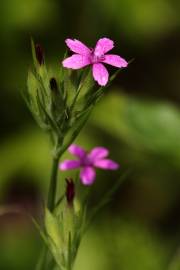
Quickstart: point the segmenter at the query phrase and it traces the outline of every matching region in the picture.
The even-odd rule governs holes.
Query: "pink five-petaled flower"
[[[78,40],[74,39],[66,39],[65,41],[67,45],[70,49],[72,51],[75,53],[70,57],[66,58],[62,63],[64,67],[74,69],[79,69],[84,67],[88,65],[92,65],[92,70],[93,76],[95,81],[97,81],[99,85],[104,86],[107,84],[109,78],[109,74],[106,68],[103,64],[108,64],[118,68],[122,68],[127,67],[128,64],[126,60],[122,58],[118,55],[110,54],[105,54],[109,51],[114,47],[114,42],[111,40],[107,38],[102,38],[98,40],[96,45],[94,49],[90,49],[84,44]]]
[[[75,155],[77,159],[75,160],[66,160],[59,164],[59,169],[62,170],[69,170],[73,169],[80,168],[80,176],[81,182],[85,185],[92,185],[95,180],[96,175],[95,168],[95,167],[98,168],[110,170],[115,170],[119,168],[119,165],[115,162],[109,159],[107,159],[109,152],[106,148],[102,147],[96,147],[94,148],[88,153],[82,148],[78,145],[72,144],[68,149],[71,154]]]

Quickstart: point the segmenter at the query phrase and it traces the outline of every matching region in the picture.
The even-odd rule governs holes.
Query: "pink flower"
[[[109,152],[106,148],[102,147],[97,147],[93,148],[88,154],[83,148],[77,145],[73,144],[68,149],[71,154],[75,155],[77,159],[75,160],[66,160],[59,164],[59,169],[62,170],[69,170],[73,169],[80,168],[80,176],[81,182],[85,185],[92,185],[95,180],[96,175],[95,168],[95,167],[98,168],[110,170],[115,170],[119,168],[119,165],[115,162],[110,159],[107,159]]]
[[[96,45],[94,49],[90,49],[84,44],[78,40],[74,39],[66,39],[65,41],[67,45],[70,49],[72,51],[75,53],[70,57],[66,58],[62,63],[64,67],[74,69],[79,69],[84,67],[88,65],[92,65],[92,70],[93,76],[95,81],[97,81],[99,85],[104,86],[107,84],[109,78],[109,74],[106,68],[103,64],[107,64],[120,68],[127,67],[128,64],[126,60],[122,58],[118,55],[110,54],[105,54],[109,51],[114,47],[114,42],[111,40],[107,38],[102,38],[98,40]]]

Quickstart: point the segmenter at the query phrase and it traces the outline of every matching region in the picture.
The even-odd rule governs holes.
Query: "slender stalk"
[[[50,211],[53,211],[55,207],[56,203],[56,199],[57,185],[58,167],[59,159],[60,159],[60,155],[54,157],[52,163],[51,175],[49,187],[47,203],[47,206]],[[42,266],[40,270],[44,270],[45,269],[48,267],[46,265],[47,261],[47,257],[48,251],[46,246],[45,245],[44,259],[43,257],[44,261],[42,264]],[[44,267],[45,265],[45,268]]]
[[[53,211],[55,207],[56,203],[56,199],[57,183],[58,169],[58,165],[60,157],[60,154],[58,157],[56,156],[53,158],[52,165],[51,175],[49,187],[47,203],[47,206],[50,211]],[[44,246],[38,263],[37,270],[42,270],[46,269],[47,257],[48,251],[46,246]]]
[[[50,211],[52,211],[54,209],[55,205],[56,196],[57,186],[57,179],[58,169],[59,157],[55,157],[54,159],[53,157],[53,161],[51,175],[49,189],[48,195],[47,206]]]

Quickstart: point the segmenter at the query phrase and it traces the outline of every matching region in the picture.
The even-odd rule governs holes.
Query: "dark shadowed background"
[[[122,71],[111,87],[105,90],[105,96],[97,106],[84,130],[76,141],[88,149],[97,145],[102,145],[110,149],[112,158],[120,163],[122,171],[130,167],[131,172],[107,207],[100,212],[84,240],[81,247],[76,265],[77,270],[107,270],[111,269],[130,270],[180,270],[180,262],[178,250],[180,244],[180,111],[179,107],[180,99],[180,0],[175,0],[75,0],[2,0],[0,6],[0,48],[1,54],[0,77],[0,115],[1,119],[0,148],[0,270],[33,270],[40,250],[41,241],[36,230],[26,216],[16,212],[21,205],[26,213],[37,215],[40,211],[42,198],[47,190],[51,165],[51,148],[47,136],[39,129],[25,105],[20,92],[26,87],[27,72],[32,62],[31,57],[30,36],[44,47],[47,65],[58,70],[66,47],[64,41],[67,37],[80,39],[92,48],[100,37],[108,37],[114,40],[116,45],[114,52],[129,60],[134,59],[127,69]],[[92,201],[100,200],[104,190],[109,188],[118,176],[118,173],[98,172],[98,177],[92,191]],[[59,177],[63,183],[65,177],[64,173]]]

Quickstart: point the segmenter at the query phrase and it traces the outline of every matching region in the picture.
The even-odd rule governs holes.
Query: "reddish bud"
[[[72,204],[75,196],[75,186],[73,180],[74,179],[68,178],[70,179],[66,179],[66,197],[68,204]]]
[[[41,45],[40,44],[36,44],[35,47],[36,57],[38,61],[38,62],[40,65],[44,64],[44,53]]]

